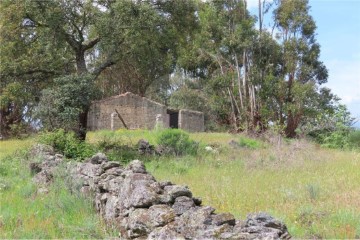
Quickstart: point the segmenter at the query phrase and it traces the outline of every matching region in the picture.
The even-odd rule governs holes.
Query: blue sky
[[[360,0],[309,0],[309,5],[311,6],[310,13],[314,19],[317,25],[317,40],[321,46],[321,59],[325,64],[329,71],[329,76],[328,83],[324,85],[331,88],[333,92],[342,99],[342,103],[346,104],[353,116],[359,119],[359,122],[355,125],[360,128]],[[249,10],[255,14],[258,0],[248,0]]]

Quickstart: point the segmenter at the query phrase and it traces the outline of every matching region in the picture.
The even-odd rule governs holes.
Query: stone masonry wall
[[[185,130],[189,132],[203,132],[204,130],[204,114],[201,112],[183,109],[179,111],[179,128]]]
[[[117,115],[116,116],[115,109],[116,109],[124,120],[126,125],[131,129],[143,128],[144,129],[153,129],[156,123],[156,117],[161,113],[163,124],[166,128],[169,124],[168,116],[166,112],[167,108],[163,105],[131,93],[126,93],[121,95],[93,102],[88,113],[88,126],[89,130],[107,129],[111,129],[115,130],[119,128],[125,128]],[[110,122],[113,114],[113,124]]]
[[[167,181],[159,182],[150,174],[146,170],[142,162],[135,160],[125,167],[114,161],[109,161],[104,154],[99,153],[82,163],[67,163],[67,169],[74,190],[80,191],[87,196],[93,199],[97,210],[109,224],[119,229],[121,239],[287,239],[291,237],[284,224],[265,213],[251,214],[244,220],[236,220],[231,213],[217,213],[214,208],[202,205],[201,199],[194,197],[192,193],[187,186],[177,185]],[[55,169],[63,163],[62,156],[54,153],[53,149],[39,145],[31,151],[33,157],[37,159],[42,158],[42,162],[30,164],[31,170],[36,173],[34,180],[42,191],[46,193],[46,186],[51,183]]]

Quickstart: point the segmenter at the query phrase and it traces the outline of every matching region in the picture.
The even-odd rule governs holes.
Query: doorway
[[[179,112],[178,110],[171,110],[169,109],[168,108],[167,113],[169,116],[169,127],[172,128],[176,128],[176,129],[178,128]]]

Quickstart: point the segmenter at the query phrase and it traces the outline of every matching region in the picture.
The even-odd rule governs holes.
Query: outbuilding
[[[204,114],[201,112],[184,109],[171,109],[164,105],[143,97],[127,92],[127,93],[119,95],[93,102],[88,113],[88,129],[93,131],[94,130],[107,129],[116,130],[121,128],[138,129],[152,129],[157,125],[161,125],[166,128],[177,128],[192,132],[200,132],[204,131]]]

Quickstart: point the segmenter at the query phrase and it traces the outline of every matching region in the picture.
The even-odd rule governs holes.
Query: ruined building
[[[201,112],[183,109],[179,110],[170,109],[163,105],[146,98],[127,92],[127,93],[93,102],[88,113],[88,129],[91,130],[108,129],[115,130],[121,128],[138,129],[136,128],[147,129],[153,129],[157,124],[167,128],[177,128],[192,132],[204,131],[204,114]]]

